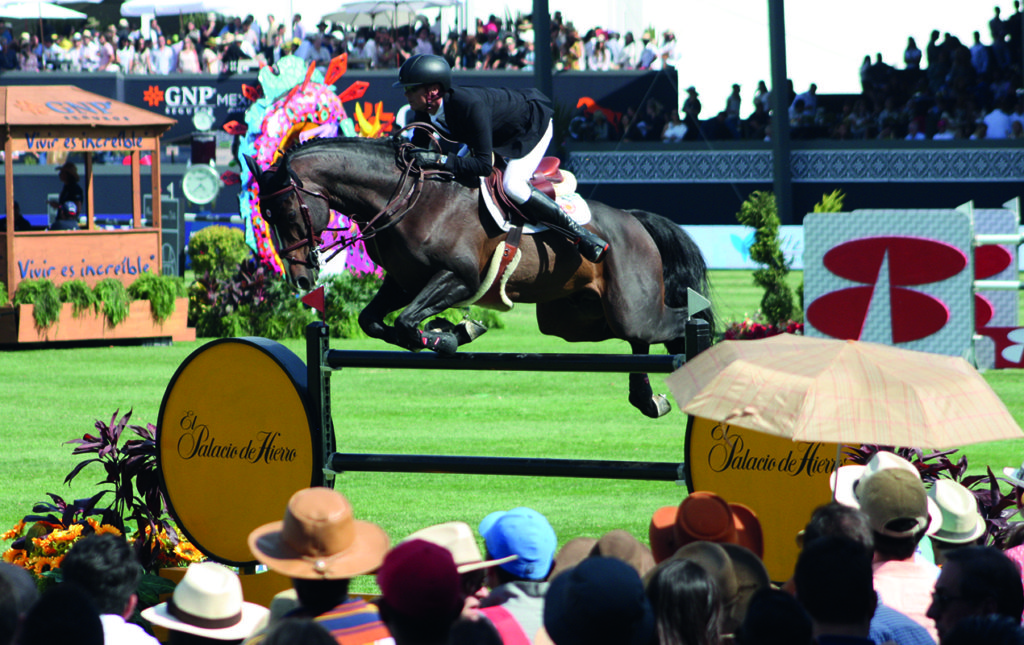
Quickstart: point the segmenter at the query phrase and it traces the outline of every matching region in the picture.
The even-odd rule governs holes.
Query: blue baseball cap
[[[546,578],[550,570],[557,547],[557,537],[549,522],[543,515],[532,509],[523,506],[509,511],[500,511],[489,514],[479,525],[478,531],[483,536],[490,558],[499,559],[514,555],[518,557],[514,560],[497,565],[508,572],[522,579],[539,581]]]

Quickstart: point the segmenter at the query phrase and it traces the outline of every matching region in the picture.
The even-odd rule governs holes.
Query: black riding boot
[[[581,256],[592,262],[599,262],[610,245],[593,233],[584,228],[563,212],[556,202],[535,188],[531,188],[531,197],[520,206],[525,215],[566,235],[573,243],[578,245]]]

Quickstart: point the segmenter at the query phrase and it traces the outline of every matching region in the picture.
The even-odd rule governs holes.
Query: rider
[[[422,149],[412,152],[421,167],[448,170],[461,179],[489,176],[493,169],[494,154],[502,155],[507,161],[503,183],[506,194],[519,205],[526,215],[566,234],[579,248],[581,254],[592,262],[600,262],[608,246],[607,242],[581,226],[563,212],[554,200],[530,185],[529,181],[547,149],[553,134],[553,111],[549,100],[538,89],[518,90],[477,87],[452,87],[451,68],[443,57],[435,55],[413,55],[401,66],[396,87],[402,87],[414,114],[413,121],[433,123],[446,136],[469,147],[470,152],[465,158]],[[413,137],[419,144],[424,140],[421,135]]]

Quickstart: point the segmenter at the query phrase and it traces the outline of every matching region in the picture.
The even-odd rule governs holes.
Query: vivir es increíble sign
[[[163,490],[179,527],[200,550],[216,561],[239,566],[255,564],[246,542],[249,532],[262,524],[278,521],[291,495],[299,489],[323,484],[323,441],[315,436],[306,399],[306,370],[301,360],[283,345],[263,338],[233,338],[214,341],[193,352],[179,368],[164,394],[157,431],[158,466]]]

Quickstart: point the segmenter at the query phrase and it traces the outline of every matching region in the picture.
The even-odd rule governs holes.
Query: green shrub
[[[741,206],[737,219],[741,224],[755,228],[755,237],[750,249],[750,258],[764,267],[753,271],[753,281],[766,291],[761,301],[761,312],[767,322],[773,326],[784,325],[800,313],[794,304],[794,294],[786,282],[786,276],[791,269],[782,252],[779,234],[780,221],[777,212],[777,207],[774,195],[770,192],[754,191]]]
[[[107,278],[98,282],[94,288],[94,296],[102,303],[101,310],[110,327],[115,327],[128,317],[131,299],[127,290],[121,282],[114,278]]]
[[[0,300],[2,300],[1,304],[7,304],[8,300],[8,295],[7,288],[6,284],[2,281],[0,281]]]
[[[48,328],[56,322],[60,315],[61,305],[60,293],[56,285],[50,279],[35,279],[19,281],[13,300],[14,305],[29,304],[34,305],[33,316],[36,326],[42,329]]]
[[[296,297],[283,277],[277,275],[254,258],[249,258],[240,264],[229,278],[219,279],[209,272],[190,286],[190,303],[189,318],[200,337],[228,337],[255,335],[273,339],[301,338],[307,325],[315,319],[314,314]]]
[[[236,228],[221,226],[209,226],[198,231],[192,235],[188,243],[188,251],[192,268],[197,276],[209,273],[217,279],[223,279],[233,274],[241,263],[252,255],[251,249],[246,245],[243,232]]]
[[[72,312],[73,316],[77,318],[83,313],[91,309],[99,310],[99,304],[93,291],[84,280],[73,280],[62,283],[59,288],[61,302],[71,303],[73,305]]]
[[[143,272],[128,288],[128,292],[133,300],[149,300],[153,317],[156,322],[161,324],[171,316],[175,309],[175,301],[185,289],[182,279],[172,276],[164,276],[149,272]]]

